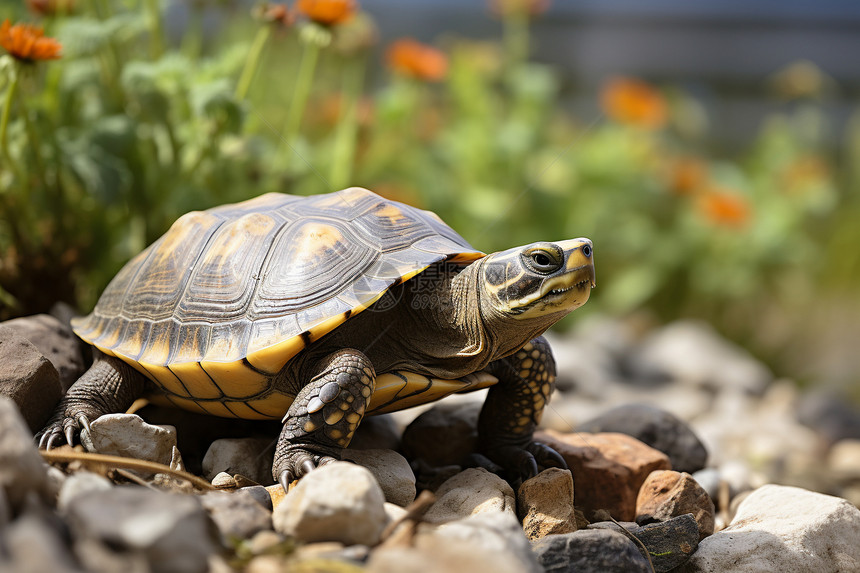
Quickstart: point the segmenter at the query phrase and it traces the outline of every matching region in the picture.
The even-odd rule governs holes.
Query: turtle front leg
[[[553,449],[532,439],[554,386],[555,376],[555,362],[548,343],[542,336],[532,340],[511,356],[492,362],[487,370],[498,378],[499,382],[490,388],[478,421],[478,440],[480,453],[505,470],[510,481],[514,481],[518,478],[524,480],[537,474],[539,466],[568,468],[564,459]]]
[[[143,394],[147,381],[145,377],[120,359],[95,350],[94,363],[71,387],[55,408],[54,413],[45,426],[36,436],[40,448],[50,449],[65,442],[73,446],[75,436],[83,428],[89,428],[89,422],[105,414],[121,412],[125,412],[137,398]]]
[[[322,360],[316,376],[299,392],[283,420],[284,425],[276,448],[273,469],[273,476],[287,492],[290,482],[307,474],[318,466],[339,459],[342,451],[349,443],[364,414],[374,389],[376,375],[372,364],[363,353],[352,349],[346,349],[333,353]]]

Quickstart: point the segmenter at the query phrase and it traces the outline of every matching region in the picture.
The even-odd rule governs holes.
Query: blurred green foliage
[[[706,108],[688,93],[670,86],[661,90],[630,77],[609,81],[599,95],[603,115],[577,118],[565,110],[558,73],[550,67],[527,59],[529,14],[508,13],[499,43],[448,38],[439,52],[388,55],[389,67],[367,82],[378,47],[371,15],[361,13],[343,23],[325,25],[263,5],[252,15],[235,12],[224,29],[204,39],[200,23],[203,3],[189,3],[193,18],[180,45],[170,45],[162,31],[163,7],[157,0],[93,0],[60,5],[74,7],[69,13],[42,16],[40,24],[63,44],[62,60],[23,63],[8,55],[0,56],[0,102],[11,112],[5,135],[9,146],[0,174],[0,294],[3,317],[46,310],[55,300],[66,300],[87,311],[120,265],[156,238],[182,213],[273,191],[310,195],[355,185],[435,211],[479,249],[490,251],[533,241],[588,236],[595,241],[599,286],[586,310],[624,313],[646,307],[662,320],[692,313],[742,337],[757,327],[756,313],[766,307],[791,309],[829,290],[845,291],[858,286],[858,166],[860,162],[860,120],[856,119],[844,144],[833,150],[814,68],[789,68],[773,82],[774,96],[787,100],[747,147],[730,156],[712,153]]]

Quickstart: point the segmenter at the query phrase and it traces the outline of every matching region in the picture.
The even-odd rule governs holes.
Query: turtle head
[[[524,321],[535,327],[545,323],[544,329],[586,302],[595,283],[592,242],[585,237],[557,242],[540,242],[491,254],[481,260],[482,313],[486,320],[489,315],[503,319],[512,319],[517,322]]]

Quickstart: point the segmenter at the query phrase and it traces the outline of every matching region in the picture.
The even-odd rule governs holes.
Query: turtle
[[[586,238],[536,243],[488,254],[478,251],[434,213],[384,198],[364,188],[355,187],[310,197],[271,192],[243,202],[183,214],[160,238],[128,262],[108,284],[91,313],[73,320],[74,333],[93,347],[93,364],[69,389],[36,439],[42,449],[70,443],[100,415],[125,411],[140,397],[154,394],[182,409],[229,418],[282,420],[282,428],[275,450],[272,478],[285,487],[321,465],[340,458],[364,415],[390,412],[434,401],[450,394],[490,387],[478,420],[478,454],[513,479],[535,476],[539,467],[566,466],[560,454],[532,438],[554,386],[555,362],[543,332],[588,299],[595,282],[592,242]]]

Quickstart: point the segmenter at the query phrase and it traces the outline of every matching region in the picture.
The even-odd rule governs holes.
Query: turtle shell
[[[270,380],[297,353],[376,301],[387,290],[441,260],[471,261],[483,257],[435,214],[383,198],[365,189],[351,188],[339,192],[307,197],[270,193],[244,202],[186,214],[175,222],[168,232],[124,266],[104,291],[91,315],[72,321],[74,330],[82,339],[110,355],[119,357],[157,383],[179,405],[208,413],[246,418],[282,416],[293,397],[273,393]]]

